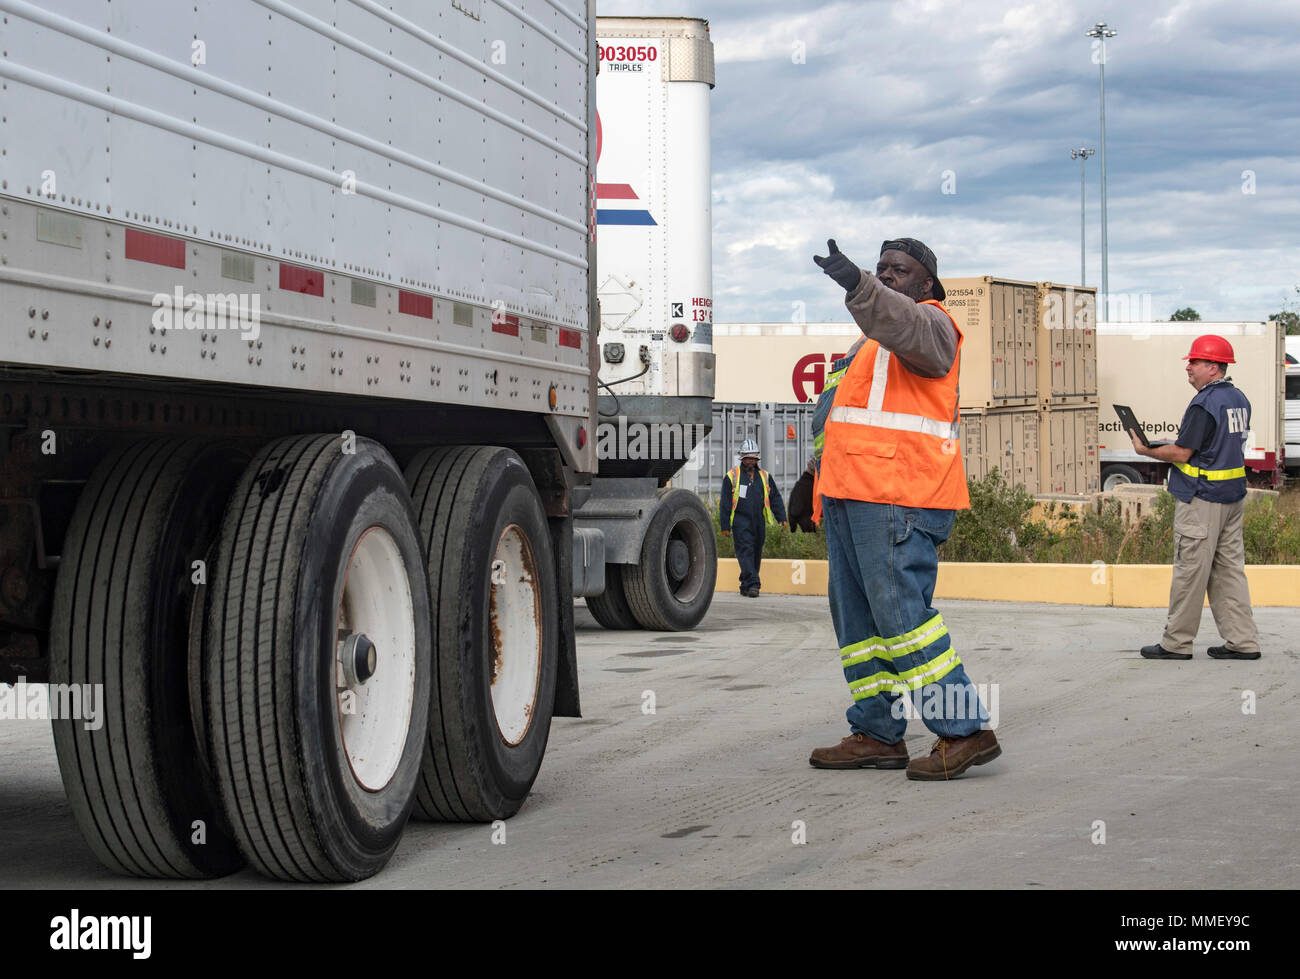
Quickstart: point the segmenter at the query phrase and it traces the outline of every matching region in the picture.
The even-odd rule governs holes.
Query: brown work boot
[[[982,730],[972,735],[958,738],[937,738],[928,757],[911,760],[907,767],[907,778],[915,780],[948,780],[958,777],[973,765],[982,765],[998,757],[1001,753],[1001,749],[992,730]]]
[[[908,753],[902,740],[890,746],[863,734],[855,733],[845,738],[836,746],[815,749],[808,760],[812,766],[823,769],[853,769],[860,768],[901,769],[908,765]]]

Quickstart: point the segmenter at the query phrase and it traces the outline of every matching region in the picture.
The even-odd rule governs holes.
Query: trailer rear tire
[[[660,505],[647,530],[642,546],[640,563],[624,567],[623,582],[627,599],[632,612],[643,628],[662,631],[684,631],[694,628],[709,610],[716,582],[717,558],[712,516],[697,495],[684,489],[666,489],[659,492]]]
[[[1120,485],[1133,483],[1140,484],[1144,482],[1141,473],[1129,466],[1121,464],[1111,464],[1104,467],[1101,475],[1103,492],[1111,492]]]
[[[260,451],[239,482],[225,515],[208,605],[204,682],[212,762],[226,810],[244,855],[266,877],[299,881],[355,881],[378,873],[394,852],[413,805],[431,683],[428,593],[414,512],[400,473],[385,448],[363,438],[348,452],[336,434],[282,438]]]
[[[192,562],[205,559],[218,530],[221,511],[248,455],[239,450],[198,440],[141,441],[103,460],[81,493],[64,542],[51,619],[51,684],[95,684],[103,692],[97,729],[87,731],[84,720],[62,717],[52,721],[56,753],[69,802],[84,838],[104,865],[121,874],[154,878],[201,878],[221,876],[239,869],[244,863],[222,811],[215,783],[205,765],[192,717],[188,668],[191,625],[202,623],[201,591],[193,582]]]
[[[514,450],[491,446],[457,446],[422,450],[405,470],[419,516],[420,532],[426,546],[435,653],[434,691],[417,795],[416,815],[429,820],[485,822],[512,817],[522,805],[541,767],[552,719],[559,654],[558,597],[555,564],[547,520],[530,473]]]
[[[605,589],[601,594],[586,597],[587,606],[592,615],[602,627],[612,630],[631,630],[640,628],[640,624],[629,605],[623,581],[624,566],[616,564],[606,564],[604,569],[605,577]]]

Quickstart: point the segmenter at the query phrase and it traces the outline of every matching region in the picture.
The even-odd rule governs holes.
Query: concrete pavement
[[[1300,795],[1295,720],[1300,702],[1300,614],[1294,609],[1256,609],[1265,656],[1255,663],[1210,661],[1203,650],[1218,639],[1208,612],[1191,662],[1144,662],[1136,649],[1159,638],[1164,611],[972,602],[940,603],[958,650],[976,684],[997,683],[1001,758],[951,783],[909,783],[901,771],[816,771],[807,764],[809,750],[845,735],[846,694],[824,597],[719,595],[701,628],[686,634],[606,632],[579,605],[579,653],[585,718],[556,720],[546,760],[528,804],[500,831],[484,825],[411,824],[389,868],[358,887],[725,887],[1292,888],[1300,886],[1300,856],[1292,837]],[[160,887],[197,886],[121,880],[102,870],[80,839],[62,790],[47,722],[0,720],[0,887]],[[927,752],[932,738],[919,720],[910,722],[907,743],[911,754]],[[273,886],[248,871],[203,887]],[[1243,713],[1244,693],[1253,692],[1255,713]]]

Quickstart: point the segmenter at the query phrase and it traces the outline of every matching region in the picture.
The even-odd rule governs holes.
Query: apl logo
[[[597,207],[597,225],[632,225],[653,226],[657,224],[648,210],[622,204],[612,207]],[[629,184],[598,183],[597,182],[597,200],[605,202],[619,201],[640,203],[640,199]],[[599,114],[597,112],[597,163],[599,161],[603,147],[603,129]]]

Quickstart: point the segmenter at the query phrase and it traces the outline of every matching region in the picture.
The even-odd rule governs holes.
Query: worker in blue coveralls
[[[740,566],[740,595],[753,598],[759,597],[761,585],[759,571],[767,526],[786,526],[787,515],[781,495],[770,475],[758,467],[759,451],[754,439],[746,439],[741,446],[740,463],[724,476],[719,513],[721,530],[724,535],[733,534],[736,558]]]

